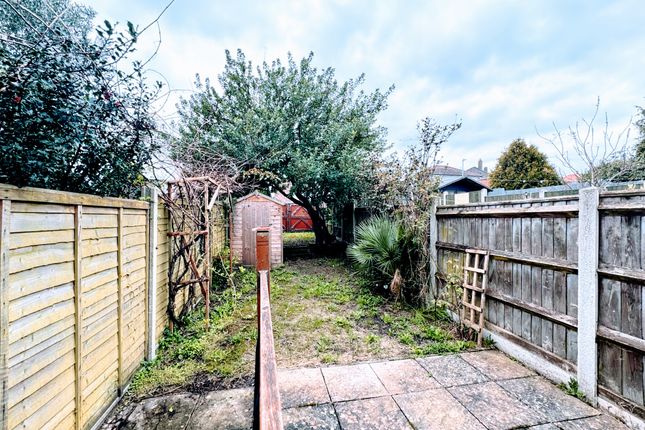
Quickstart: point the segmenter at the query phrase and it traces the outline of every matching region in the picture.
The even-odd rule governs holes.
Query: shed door
[[[244,202],[242,209],[242,265],[254,266],[256,261],[255,254],[255,236],[254,228],[262,226],[268,226],[270,221],[269,211],[271,207],[269,204],[258,202]]]

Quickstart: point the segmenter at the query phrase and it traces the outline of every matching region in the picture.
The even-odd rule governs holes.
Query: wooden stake
[[[82,341],[81,337],[82,325],[82,304],[81,300],[82,296],[82,220],[82,205],[77,205],[75,209],[75,230],[74,253],[74,264],[75,280],[74,284],[75,318],[75,405],[76,409],[75,428],[79,430],[83,428],[82,399],[82,371],[81,367],[82,355]]]
[[[117,310],[118,340],[118,380],[119,396],[123,393],[124,386],[123,361],[123,348],[124,338],[123,315],[124,299],[123,295],[124,281],[124,265],[123,261],[124,251],[123,211],[120,207],[118,212],[117,253],[117,274],[118,306]]]
[[[8,279],[9,263],[9,242],[10,226],[11,204],[11,200],[0,200],[0,307],[0,430],[6,430],[8,427],[8,400],[7,396],[8,386],[7,352],[8,348],[8,293],[9,283]]]

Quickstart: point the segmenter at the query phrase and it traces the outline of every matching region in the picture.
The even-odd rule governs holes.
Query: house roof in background
[[[448,186],[461,182],[468,182],[472,184],[472,185],[481,186],[481,188],[485,188],[491,190],[488,186],[477,180],[466,176],[461,176],[457,178],[447,178],[441,181],[439,188],[440,190]]]
[[[466,176],[477,177],[487,177],[488,173],[485,171],[476,167],[472,167],[465,171]]]
[[[462,175],[462,170],[446,165],[438,165],[434,167],[433,173],[434,175],[443,176],[456,176],[461,177]]]
[[[464,176],[475,177],[487,177],[489,173],[475,166],[471,167],[464,171],[462,169],[453,167],[448,165],[437,165],[434,169],[433,174],[439,176],[453,176],[460,177]]]
[[[575,173],[571,173],[567,175],[566,175],[562,178],[565,183],[567,184],[580,182],[580,178],[581,179],[579,175]]]

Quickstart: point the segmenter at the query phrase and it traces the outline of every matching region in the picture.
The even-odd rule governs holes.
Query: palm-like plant
[[[402,243],[404,236],[402,226],[397,222],[381,216],[377,216],[368,220],[359,226],[357,230],[356,243],[348,248],[348,255],[360,271],[373,278],[390,283],[391,294],[398,296],[403,279],[400,271],[405,249]]]

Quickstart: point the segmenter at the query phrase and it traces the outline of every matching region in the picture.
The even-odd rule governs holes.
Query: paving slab
[[[547,424],[538,425],[529,427],[526,427],[527,430],[562,430],[555,424],[551,423],[547,423]]]
[[[331,404],[325,404],[321,405],[299,407],[286,409],[282,412],[284,428],[286,430],[341,430],[334,408]]]
[[[360,365],[338,366],[322,368],[322,372],[332,401],[334,402],[383,396],[388,394],[385,388],[372,369],[369,364],[358,364]]]
[[[146,399],[139,403],[123,422],[115,423],[113,427],[126,430],[144,430],[160,428],[171,430],[181,430],[185,428],[199,400],[199,396],[194,394],[184,393],[172,396],[160,397]]]
[[[422,392],[408,393],[394,396],[395,400],[405,415],[416,429],[441,430],[485,430],[484,426],[445,389],[441,388]]]
[[[484,375],[457,355],[447,355],[445,356],[432,356],[417,359],[417,362],[427,370],[442,386],[447,387],[485,382],[487,379]]]
[[[499,351],[489,350],[481,351],[461,354],[462,358],[471,365],[476,368],[488,378],[494,380],[499,380],[532,376],[536,374],[534,372],[508,357]]]
[[[424,391],[429,389],[440,388],[440,384],[433,378],[429,374],[420,364],[413,360],[408,359],[404,360],[388,361],[370,364],[371,367],[390,394],[399,394],[418,391]]]
[[[395,402],[390,396],[384,396],[375,398],[336,403],[335,406],[339,421],[343,430],[379,430],[383,429],[400,430],[412,429],[408,421]]]
[[[278,371],[278,381],[281,399],[283,408],[288,408],[321,404],[330,402],[330,398],[320,368],[304,368],[302,369],[286,369]]]
[[[534,410],[504,390],[494,382],[488,382],[479,384],[449,388],[448,391],[482,423],[489,429],[499,430],[531,426],[550,422],[541,412]]]
[[[254,393],[253,388],[243,388],[223,391],[213,391],[203,396],[194,411],[191,419],[186,428],[193,430],[208,430],[212,429],[227,430],[239,430],[252,428],[253,424],[253,411]]]
[[[516,396],[519,400],[532,408],[541,412],[548,418],[550,422],[568,420],[593,416],[601,414],[600,412],[575,397],[568,395],[558,388],[541,377],[531,377],[525,378],[500,381],[497,382],[502,388]]]
[[[560,429],[565,430],[628,430],[628,427],[617,420],[606,415],[599,415],[594,417],[575,420],[556,423]]]

